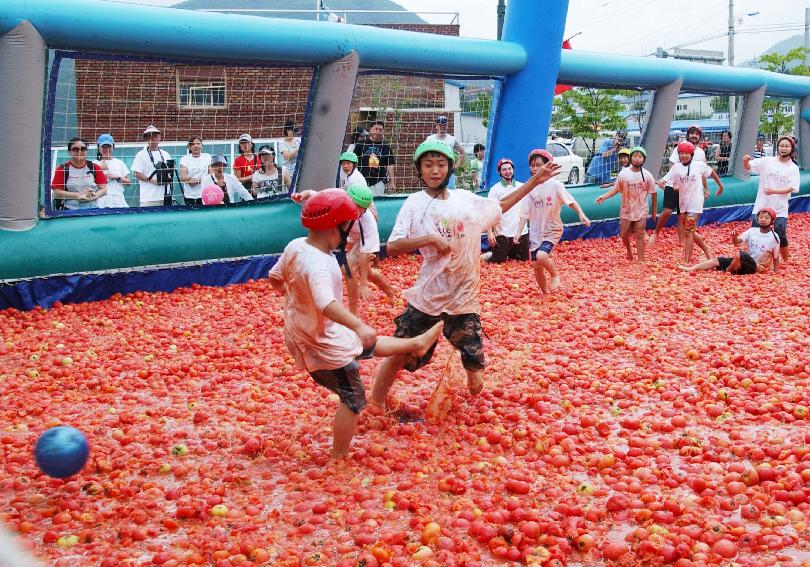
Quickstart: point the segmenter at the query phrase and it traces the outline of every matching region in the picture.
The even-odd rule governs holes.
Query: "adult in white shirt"
[[[753,227],[759,226],[757,219],[758,212],[764,208],[770,208],[775,211],[776,217],[773,228],[780,239],[780,251],[783,262],[787,262],[789,258],[787,228],[789,205],[789,201],[791,194],[800,192],[800,174],[798,166],[792,161],[791,156],[795,149],[796,144],[791,136],[783,136],[778,139],[776,150],[778,156],[767,156],[752,160],[748,154],[743,157],[744,169],[760,175],[757,196],[753,207],[752,222]]]
[[[173,161],[167,152],[158,147],[161,140],[161,131],[153,125],[148,125],[143,134],[143,139],[147,143],[147,147],[136,154],[132,164],[132,170],[139,181],[140,188],[139,203],[141,207],[163,206],[163,204],[171,205],[171,184],[158,169],[159,164],[166,166],[160,170],[167,172],[169,167],[173,168]]]
[[[206,186],[212,183],[220,187],[223,191],[223,204],[237,203],[241,200],[248,201],[252,201],[253,197],[236,176],[230,173],[226,173],[224,169],[227,165],[227,159],[222,155],[213,155],[210,172],[203,184]]]
[[[202,205],[202,189],[203,179],[208,175],[211,162],[211,155],[207,153],[202,152],[203,144],[201,138],[197,136],[192,136],[188,142],[188,153],[181,157],[179,171],[185,203],[187,205]]]
[[[529,228],[526,224],[519,233],[518,243],[514,242],[520,228],[520,212],[525,196],[518,204],[502,214],[499,225],[490,228],[487,232],[489,248],[492,252],[488,259],[489,263],[502,263],[509,259],[524,261],[529,261]],[[488,198],[499,202],[505,197],[520,187],[522,183],[514,179],[514,164],[511,159],[503,158],[497,163],[497,169],[500,176],[500,181],[491,187],[488,194]]]
[[[124,193],[124,186],[130,186],[129,170],[123,161],[113,156],[115,142],[113,137],[109,134],[102,134],[97,140],[97,162],[100,168],[105,174],[107,178],[106,193],[98,199],[97,204],[98,208],[129,208]]]
[[[464,163],[465,157],[465,150],[455,136],[448,133],[448,117],[441,115],[436,118],[435,133],[427,137],[425,141],[435,140],[443,143],[452,149],[456,153],[457,157],[456,167]],[[448,184],[448,189],[455,189],[456,176],[453,173]]]

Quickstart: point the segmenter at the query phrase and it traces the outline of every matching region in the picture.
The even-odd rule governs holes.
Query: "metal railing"
[[[460,13],[449,11],[416,11],[394,10],[349,10],[337,9],[333,10],[280,9],[256,9],[246,8],[242,9],[222,8],[215,8],[211,9],[201,9],[196,11],[207,12],[251,14],[315,14],[318,21],[329,21],[330,15],[335,15],[342,18],[341,22],[350,23],[348,15],[357,14],[391,14],[399,16],[411,14],[416,15],[439,16],[446,16],[451,17],[450,25],[460,25]]]

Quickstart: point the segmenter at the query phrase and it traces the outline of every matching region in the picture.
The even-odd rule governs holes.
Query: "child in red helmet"
[[[270,284],[285,297],[285,344],[299,366],[307,370],[315,381],[338,395],[341,400],[334,421],[333,458],[340,459],[347,457],[359,414],[366,405],[365,389],[360,378],[357,360],[372,356],[385,357],[403,354],[423,355],[438,339],[442,330],[441,321],[414,338],[378,337],[375,331],[344,307],[341,270],[331,250],[343,247],[352,225],[360,216],[360,209],[342,189],[326,189],[307,199],[302,208],[301,220],[309,235],[289,243],[269,274]],[[293,199],[299,202],[303,201],[302,194],[294,194]]]
[[[758,228],[752,227],[740,234],[732,234],[732,243],[737,246],[745,243],[748,248],[747,252],[741,251],[733,257],[717,257],[706,260],[693,266],[679,265],[680,270],[689,272],[701,270],[714,270],[725,271],[732,274],[744,275],[767,271],[772,267],[774,272],[778,271],[780,254],[780,240],[773,228],[777,213],[772,208],[762,208],[757,215]]]
[[[704,162],[694,160],[695,146],[689,142],[681,142],[677,147],[680,163],[673,165],[665,177],[658,181],[661,187],[672,187],[678,194],[679,223],[684,233],[684,241],[683,264],[691,264],[693,248],[696,243],[705,253],[707,258],[712,258],[713,254],[697,230],[698,221],[703,211],[705,199],[709,196],[708,191],[705,187],[705,178],[711,176],[718,185],[717,197],[722,194],[723,188],[722,182],[713,169]]]
[[[520,201],[517,205],[502,214],[500,224],[487,230],[488,243],[492,253],[486,258],[490,263],[502,263],[509,259],[524,261],[529,261],[529,245],[528,226],[518,233],[520,221]],[[501,180],[490,188],[487,198],[498,201],[519,188],[523,184],[514,178],[515,173],[513,160],[504,158],[498,161],[497,168]]]
[[[752,160],[750,155],[743,156],[743,165],[746,170],[759,174],[759,183],[757,195],[753,209],[752,226],[757,227],[757,213],[764,208],[771,208],[776,211],[774,229],[780,240],[782,261],[788,262],[789,257],[787,231],[789,200],[791,194],[800,192],[800,174],[798,166],[792,161],[792,155],[795,150],[796,144],[792,136],[783,136],[778,139],[776,150],[776,156],[767,156]]]
[[[620,171],[614,188],[597,198],[595,204],[600,204],[609,198],[617,194],[621,194],[620,221],[620,237],[626,249],[628,261],[634,259],[630,238],[631,234],[635,236],[638,261],[643,263],[645,254],[646,226],[651,200],[652,220],[656,220],[657,200],[657,189],[655,177],[643,167],[646,160],[646,151],[643,147],[637,146],[632,149],[630,155],[630,167]]]
[[[561,217],[562,206],[567,205],[575,211],[583,224],[590,227],[590,221],[562,183],[554,179],[549,179],[532,190],[524,200],[521,210],[520,231],[528,220],[530,228],[529,237],[536,280],[542,292],[546,294],[560,287],[560,277],[555,263],[551,258],[552,250],[562,237],[564,227]],[[547,164],[553,163],[553,156],[543,148],[530,151],[529,158],[530,171],[534,174]],[[550,278],[550,282],[546,277],[546,271]]]

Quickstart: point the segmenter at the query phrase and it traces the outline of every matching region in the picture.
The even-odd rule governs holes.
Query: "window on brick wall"
[[[178,107],[183,108],[227,108],[227,92],[224,68],[204,67],[195,67],[177,66],[177,85]]]

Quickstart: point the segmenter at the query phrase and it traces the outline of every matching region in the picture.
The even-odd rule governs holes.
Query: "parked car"
[[[554,162],[559,164],[561,168],[560,172],[555,178],[567,185],[578,185],[583,181],[585,176],[584,163],[582,158],[574,153],[573,149],[573,145],[569,139],[567,145],[564,139],[559,138],[553,140],[548,138],[546,148],[554,158]]]

